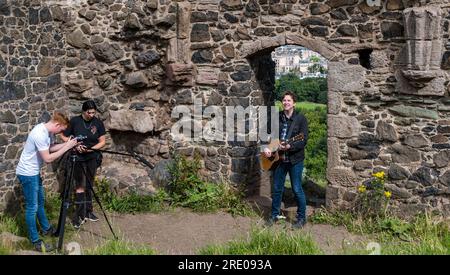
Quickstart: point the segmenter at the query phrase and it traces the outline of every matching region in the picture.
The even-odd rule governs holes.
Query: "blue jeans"
[[[39,235],[37,230],[36,215],[41,227],[44,231],[48,231],[51,227],[45,213],[44,206],[45,200],[45,196],[41,178],[40,175],[32,176],[27,176],[17,175],[20,182],[22,184],[23,192],[25,199],[25,218],[28,229],[29,239],[30,237],[31,242],[35,242],[39,240]]]
[[[292,189],[297,203],[297,219],[300,220],[306,221],[306,199],[302,187],[302,183],[303,161],[293,165],[289,162],[281,162],[273,172],[274,184],[272,194],[272,211],[271,216],[274,220],[276,216],[280,215],[280,210],[286,176],[288,172],[290,177]]]

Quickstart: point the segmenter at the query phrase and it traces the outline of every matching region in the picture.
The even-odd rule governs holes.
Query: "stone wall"
[[[15,197],[20,194],[15,175],[15,169],[28,133],[36,123],[48,120],[54,110],[64,108],[67,103],[67,95],[61,86],[61,72],[65,66],[66,45],[64,39],[64,34],[60,28],[60,21],[55,21],[57,15],[47,6],[41,6],[31,1],[2,1],[0,3],[0,142],[0,201],[3,209],[7,207],[15,207]],[[43,171],[45,184],[50,184],[55,181],[51,166]]]
[[[396,207],[404,213],[433,209],[449,214],[450,162],[450,99],[447,87],[450,51],[447,47],[450,4],[446,1],[413,1],[387,0],[380,6],[370,6],[361,0],[213,0],[179,1],[68,0],[55,3],[51,1],[0,0],[0,101],[1,107],[0,153],[4,159],[0,167],[0,197],[6,207],[15,184],[14,170],[26,134],[38,121],[46,119],[53,109],[66,109],[73,115],[79,113],[82,101],[88,98],[96,100],[108,130],[108,149],[123,152],[132,149],[154,163],[161,163],[155,171],[163,170],[171,148],[191,157],[196,151],[202,156],[205,174],[214,179],[228,179],[232,182],[246,187],[249,195],[270,195],[269,175],[258,168],[258,142],[171,142],[170,127],[177,120],[170,117],[172,109],[181,104],[192,104],[196,98],[206,106],[256,106],[273,104],[274,65],[269,55],[274,48],[284,45],[301,45],[319,53],[329,60],[328,133],[327,206],[331,208],[348,208],[356,194],[356,185],[369,178],[372,172],[383,170],[389,175],[388,187],[392,192]],[[119,189],[141,189],[150,192],[155,188],[155,173],[132,159],[112,155],[101,171],[114,178]],[[126,167],[126,174],[121,174],[117,162]],[[50,184],[54,177],[50,174],[45,178]]]

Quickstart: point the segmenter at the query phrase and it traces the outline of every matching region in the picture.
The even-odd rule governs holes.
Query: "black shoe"
[[[269,218],[269,219],[266,223],[265,225],[269,227],[274,225],[276,222],[273,218]]]
[[[82,224],[84,224],[86,220],[86,218],[82,218],[78,216],[76,219],[72,220],[72,224],[75,229],[79,229],[80,228]]]
[[[54,250],[54,247],[50,244],[45,243],[41,240],[37,240],[39,241],[33,243],[33,245],[36,251],[42,252],[44,253],[49,252]]]
[[[296,220],[298,221],[294,223],[293,226],[296,229],[301,229],[305,226],[306,222],[305,220],[299,219],[300,220]]]
[[[44,231],[43,229],[42,234],[42,235],[47,236],[55,236],[56,234],[56,228],[52,226],[50,226],[50,228],[48,230]]]
[[[278,222],[278,221],[282,220],[286,220],[286,217],[282,215],[277,215],[276,217],[272,217],[268,220],[266,224],[267,226],[271,226]]]
[[[86,218],[87,220],[95,222],[99,220],[99,219],[93,212],[89,212],[88,214],[87,212]]]

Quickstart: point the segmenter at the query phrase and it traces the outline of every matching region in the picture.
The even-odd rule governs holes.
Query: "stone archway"
[[[333,121],[333,114],[337,114],[338,102],[338,97],[336,96],[333,83],[342,82],[340,74],[346,74],[342,61],[343,57],[339,49],[322,40],[309,38],[298,35],[279,35],[274,37],[269,37],[243,44],[238,53],[238,57],[247,59],[252,69],[254,76],[250,85],[253,89],[253,96],[256,100],[253,102],[266,106],[273,106],[275,102],[273,96],[274,86],[275,66],[272,60],[271,54],[274,49],[281,46],[290,45],[301,46],[318,53],[327,59],[329,68],[331,75],[327,77],[328,85],[333,88],[328,90],[328,106],[329,111],[327,116],[329,120]],[[255,167],[251,173],[256,175],[258,171],[261,173],[256,179],[259,180],[253,193],[256,196],[263,197],[258,200],[264,204],[265,199],[271,198],[271,173],[259,169],[259,167]],[[339,153],[338,145],[336,141],[337,130],[333,128],[329,129],[330,133],[327,144],[328,148],[328,163],[327,170],[338,165]],[[259,150],[255,150],[253,155],[248,158],[251,163],[253,158],[258,158]],[[333,123],[331,127],[340,127],[339,123]],[[353,136],[359,132],[355,129]],[[347,79],[347,84],[353,82]],[[253,176],[251,180],[255,180]]]
[[[243,43],[238,52],[238,57],[243,58],[248,58],[253,55],[261,51],[266,51],[280,46],[289,45],[295,45],[302,46],[318,53],[330,61],[338,61],[342,56],[341,49],[330,44],[323,40],[306,37],[299,34],[291,34],[287,35],[280,35],[273,37],[269,37],[246,43]]]

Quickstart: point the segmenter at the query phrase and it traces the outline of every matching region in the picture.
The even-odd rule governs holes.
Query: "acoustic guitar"
[[[279,148],[281,144],[280,140],[278,139],[273,139],[267,147],[271,150],[272,154],[271,157],[267,158],[264,153],[264,152],[261,153],[260,160],[262,169],[266,171],[270,170],[274,165],[275,163],[284,158],[284,154],[280,154],[279,152]],[[290,144],[296,141],[299,141],[304,140],[304,135],[305,134],[301,133],[283,142],[284,145]]]

